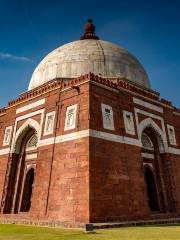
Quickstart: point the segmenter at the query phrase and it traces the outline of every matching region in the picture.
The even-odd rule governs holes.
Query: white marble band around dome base
[[[72,42],[64,45],[56,49],[47,55],[40,63],[36,68],[32,76],[29,86],[28,90],[31,90],[44,84],[47,82],[57,78],[72,79],[91,72],[102,77],[109,78],[124,78],[142,86],[150,89],[150,85],[148,77],[143,67],[137,59],[124,49],[118,46],[106,41],[90,39],[86,39]]]

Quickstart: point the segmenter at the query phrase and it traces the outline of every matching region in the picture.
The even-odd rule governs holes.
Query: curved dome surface
[[[86,39],[68,43],[56,49],[47,55],[40,63],[36,68],[32,76],[29,86],[28,90],[31,90],[47,82],[56,78],[72,79],[91,72],[102,77],[111,78],[124,78],[140,85],[147,88],[150,88],[150,85],[148,77],[143,67],[137,59],[127,51],[119,46],[106,41],[91,39]]]

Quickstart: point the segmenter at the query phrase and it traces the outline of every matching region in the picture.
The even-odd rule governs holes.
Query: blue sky
[[[153,89],[159,91],[162,97],[172,101],[176,107],[180,107],[180,13],[179,15],[180,5],[179,1],[153,1],[138,1],[128,0],[124,1],[116,0],[107,1],[103,0],[92,1],[68,0],[64,1],[56,0],[0,0],[0,103],[0,107],[6,106],[8,101],[17,97],[21,93],[27,90],[30,79],[33,71],[36,66],[44,56],[55,48],[65,43],[79,39],[83,32],[83,28],[87,18],[92,17],[96,26],[96,33],[102,39],[116,43],[127,49],[138,58],[145,68],[149,76],[151,83]]]

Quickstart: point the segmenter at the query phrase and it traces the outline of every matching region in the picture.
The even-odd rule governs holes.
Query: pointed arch
[[[15,135],[15,136],[12,146],[12,152],[15,153],[19,153],[22,140],[25,135],[30,128],[34,129],[37,134],[38,138],[39,141],[40,138],[41,128],[39,123],[35,120],[30,118],[31,119],[29,119],[23,124],[22,125],[17,131]]]
[[[140,140],[142,135],[142,134],[145,128],[150,127],[156,132],[157,136],[158,143],[160,152],[166,152],[167,150],[168,145],[167,144],[167,139],[165,134],[157,124],[150,118],[147,118],[145,119],[141,122],[140,123],[138,126]]]

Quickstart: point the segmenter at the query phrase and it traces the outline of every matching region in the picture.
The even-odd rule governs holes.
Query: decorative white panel
[[[114,130],[114,125],[113,112],[112,107],[108,105],[102,104],[101,105],[103,120],[103,128],[105,129]]]
[[[77,104],[67,107],[66,114],[65,125],[64,129],[65,131],[67,130],[74,129],[76,125],[76,118],[77,108]]]
[[[12,133],[12,126],[8,126],[10,127],[6,127],[4,134],[3,145],[4,146],[6,146],[10,144],[11,137]]]
[[[174,145],[178,145],[176,143],[176,140],[174,128],[173,126],[167,124],[168,134],[170,144]]]
[[[44,131],[44,135],[54,134],[53,133],[54,127],[55,115],[55,111],[51,112],[50,112],[46,114],[45,124]]]
[[[124,110],[123,113],[124,122],[125,128],[127,134],[135,135],[135,130],[133,116],[132,112],[129,112]]]

